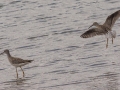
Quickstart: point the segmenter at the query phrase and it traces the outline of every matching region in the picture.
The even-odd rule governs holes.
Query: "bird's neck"
[[[7,57],[11,57],[10,53],[7,53]]]

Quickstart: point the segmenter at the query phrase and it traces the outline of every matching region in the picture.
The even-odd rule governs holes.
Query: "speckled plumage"
[[[100,25],[96,22],[95,22],[89,27],[96,26],[95,28],[92,28],[87,31],[80,36],[80,37],[84,38],[88,38],[98,35],[108,34],[110,32],[111,34],[110,30],[111,32],[112,28],[116,21],[120,16],[120,10],[117,11],[112,14],[108,16],[104,24],[102,25]],[[107,40],[106,49],[108,46],[108,37]],[[112,44],[113,42],[113,38],[117,36],[113,36],[112,39]],[[115,35],[116,35],[116,34],[115,33]]]
[[[6,53],[9,61],[12,65],[16,67],[17,78],[18,78],[17,67],[19,67],[21,68],[21,69],[23,73],[23,78],[24,76],[24,72],[22,68],[21,67],[22,66],[26,65],[27,64],[32,62],[34,60],[24,60],[20,58],[10,56],[12,55],[10,54],[8,49],[7,49],[5,50],[4,51],[4,52],[0,54],[0,55]]]

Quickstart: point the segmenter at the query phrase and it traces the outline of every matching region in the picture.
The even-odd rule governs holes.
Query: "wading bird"
[[[88,31],[87,31],[80,36],[80,37],[84,38],[88,38],[98,35],[104,35],[102,34],[106,35],[107,40],[106,49],[108,46],[108,38],[112,38],[112,45],[113,43],[113,38],[117,37],[116,36],[116,32],[111,30],[113,29],[112,28],[116,21],[120,16],[120,10],[117,11],[112,14],[108,16],[104,24],[102,25],[100,25],[96,22],[93,23],[88,29],[89,29]],[[89,28],[93,26],[97,26],[95,28],[91,28],[90,30]]]
[[[16,69],[17,79],[18,77],[17,67],[20,67],[23,73],[23,78],[25,76],[24,72],[22,68],[22,66],[26,65],[27,64],[32,62],[34,60],[24,60],[20,58],[12,57],[10,53],[9,54],[9,50],[5,49],[7,50],[4,50],[4,52],[0,54],[0,55],[5,53],[6,54],[7,54],[8,59],[11,64],[11,65],[15,66]]]

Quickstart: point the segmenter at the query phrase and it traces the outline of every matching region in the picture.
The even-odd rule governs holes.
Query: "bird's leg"
[[[106,49],[108,46],[108,37],[107,40]]]
[[[17,77],[18,79],[18,75],[17,68],[16,66],[16,71]]]
[[[20,67],[23,73],[23,78],[25,75],[23,69]]]
[[[113,43],[113,37],[112,39],[112,45]]]

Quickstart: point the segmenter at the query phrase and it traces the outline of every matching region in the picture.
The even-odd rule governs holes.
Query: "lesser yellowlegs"
[[[25,76],[24,72],[22,68],[22,66],[26,65],[27,64],[32,62],[34,60],[24,60],[20,58],[14,57],[13,58],[9,52],[10,51],[6,49],[5,51],[4,49],[4,52],[0,54],[0,55],[6,53],[9,61],[14,67],[15,65],[17,77],[18,78],[17,66],[18,67],[20,67],[23,73],[23,78]]]
[[[89,28],[93,26],[96,26],[96,28],[92,28],[87,31],[80,36],[80,37],[85,38],[87,38],[92,37],[97,35],[101,35],[105,34],[106,36],[106,34],[109,35],[111,39],[112,37],[112,45],[113,43],[113,38],[117,37],[116,36],[116,32],[114,32],[116,31],[112,32],[112,28],[116,21],[120,16],[120,10],[117,11],[112,14],[108,16],[104,24],[102,25],[100,25],[96,22],[93,23]],[[107,40],[106,49],[108,46],[108,36],[107,36]]]

